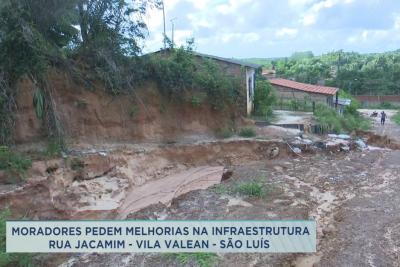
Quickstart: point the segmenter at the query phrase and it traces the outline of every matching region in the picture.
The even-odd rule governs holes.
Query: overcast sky
[[[164,0],[166,9],[167,35],[171,37],[171,26],[170,19],[175,18],[175,42],[179,45],[185,43],[186,39],[194,36],[197,51],[204,53],[226,57],[246,58],[253,57],[273,57],[290,56],[293,52],[312,50],[316,55],[340,49],[347,51],[368,52],[379,52],[400,49],[400,0]],[[145,43],[144,52],[154,51],[162,47],[162,10],[151,10],[146,19],[150,35]]]

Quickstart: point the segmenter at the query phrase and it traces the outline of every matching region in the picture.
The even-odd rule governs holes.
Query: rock
[[[295,147],[294,149],[293,147],[293,152],[297,154],[301,154],[301,152],[302,152],[300,148]]]
[[[356,146],[362,150],[367,149],[368,146],[366,144],[363,140],[359,139],[356,141],[355,140],[355,144],[358,145]]]
[[[342,146],[340,147],[341,151],[345,151],[346,152],[350,151],[350,147],[348,146]]]
[[[302,142],[307,145],[310,145],[314,142],[309,139],[303,139]]]
[[[271,159],[276,157],[278,156],[280,151],[279,148],[280,147],[273,147],[269,152],[269,158],[271,158]]]
[[[337,137],[337,138],[347,140],[351,138],[350,135],[344,134],[339,134]]]
[[[328,134],[328,137],[333,138],[338,138],[338,135],[334,134]]]
[[[233,171],[229,169],[224,169],[224,171],[222,175],[221,181],[224,181],[230,179],[233,174]]]

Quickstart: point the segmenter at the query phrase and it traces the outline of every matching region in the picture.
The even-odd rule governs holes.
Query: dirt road
[[[379,110],[363,109],[358,110],[365,116],[369,117],[374,111],[378,112],[379,116],[375,118],[373,118],[373,126],[372,131],[380,135],[385,136],[385,135],[392,139],[399,141],[400,141],[400,127],[393,121],[391,117],[398,111],[396,110]],[[384,112],[389,116],[386,120],[385,124],[383,127],[380,123],[380,115],[382,111],[386,111]]]
[[[256,139],[239,139],[188,145],[175,145],[158,147],[145,151],[116,151],[107,156],[85,157],[85,168],[93,167],[96,172],[90,175],[90,180],[76,181],[66,188],[64,184],[59,194],[59,199],[68,201],[56,202],[56,208],[39,204],[50,204],[46,197],[39,191],[34,209],[38,218],[54,218],[56,212],[67,217],[69,213],[61,213],[63,207],[59,203],[72,206],[87,204],[75,200],[86,194],[92,199],[102,199],[109,194],[106,189],[97,191],[90,188],[91,183],[111,182],[116,181],[119,190],[123,191],[128,180],[135,186],[146,186],[146,181],[160,181],[164,178],[201,166],[226,167],[233,174],[214,187],[190,192],[174,199],[170,205],[156,204],[125,215],[131,219],[208,220],[244,220],[315,219],[317,223],[317,254],[270,254],[266,253],[250,254],[240,253],[212,255],[197,255],[200,259],[179,254],[115,254],[53,255],[47,256],[39,266],[66,266],[70,267],[113,266],[270,266],[306,267],[310,266],[400,266],[400,151],[381,148],[367,150],[337,148],[333,150],[316,147],[307,153],[303,151],[300,156],[291,152],[286,142]],[[18,191],[11,199],[7,194],[7,201],[16,207],[26,206],[23,196],[33,198],[29,190],[25,195]],[[59,176],[66,182],[62,174],[72,170],[61,166],[53,174],[48,174],[54,181]],[[84,214],[86,219],[103,218],[103,213],[113,217],[113,211]],[[399,126],[387,123],[385,132],[392,137],[400,130]],[[258,195],[246,194],[243,185],[261,189],[263,193]],[[271,157],[271,151],[280,151],[278,156]],[[83,183],[85,191],[74,190]],[[379,133],[380,127],[375,124],[374,129]],[[136,200],[134,195],[127,200]]]

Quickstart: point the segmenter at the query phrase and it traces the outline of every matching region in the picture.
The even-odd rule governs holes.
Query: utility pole
[[[162,1],[162,5],[163,17],[163,42],[164,50],[166,50],[166,29],[165,16],[165,12],[164,1]]]
[[[174,46],[174,22],[177,18],[176,17],[170,20],[172,25],[172,35],[171,35],[172,49]]]

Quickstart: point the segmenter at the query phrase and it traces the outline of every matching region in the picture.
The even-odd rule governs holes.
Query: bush
[[[250,197],[254,197],[261,198],[264,194],[263,188],[262,184],[256,181],[251,181],[253,182],[243,183],[237,186],[234,190],[234,192]]]
[[[31,164],[31,160],[26,158],[19,154],[13,152],[9,150],[9,148],[5,146],[0,146],[0,170],[2,170],[11,175],[16,175],[20,177],[22,177],[29,168],[30,168]]]
[[[203,102],[203,97],[199,97],[204,94],[208,103],[215,109],[222,110],[228,106],[236,105],[241,94],[239,81],[237,77],[228,74],[227,72],[220,68],[218,64],[212,60],[199,57],[192,54],[190,51],[182,47],[178,49],[171,49],[163,53],[151,55],[147,61],[148,79],[155,79],[162,93],[171,99],[184,100],[187,93],[194,92],[201,92],[191,98],[190,101],[195,108]]]
[[[222,128],[216,131],[215,136],[218,138],[223,139],[232,137],[234,134],[234,133],[230,128],[224,127],[226,128]]]
[[[272,108],[274,104],[276,101],[276,95],[271,86],[267,80],[258,79],[256,82],[256,88],[254,95],[254,115],[259,116],[268,116],[272,115]]]
[[[20,254],[22,253],[14,254],[6,253],[6,222],[10,217],[10,213],[9,209],[5,209],[5,210],[0,211],[0,266],[13,266],[26,267],[33,266],[32,261],[32,257],[28,254]]]
[[[371,124],[370,120],[363,117],[358,113],[354,106],[346,107],[345,111],[343,115],[339,115],[336,110],[320,103],[316,108],[314,115],[320,124],[323,132],[332,132],[337,133],[346,132],[350,132],[354,130],[367,130],[370,128]]]
[[[398,111],[397,112],[393,117],[392,116],[393,121],[399,125],[400,125],[400,110]]]
[[[245,137],[249,138],[254,137],[256,136],[256,132],[254,128],[250,127],[246,127],[242,128],[239,132],[239,134],[241,137]]]
[[[219,258],[217,254],[213,253],[171,253],[173,254],[168,254],[169,256],[174,258],[176,260],[182,265],[186,265],[190,263],[192,261],[196,262],[200,267],[211,267],[215,265]]]

